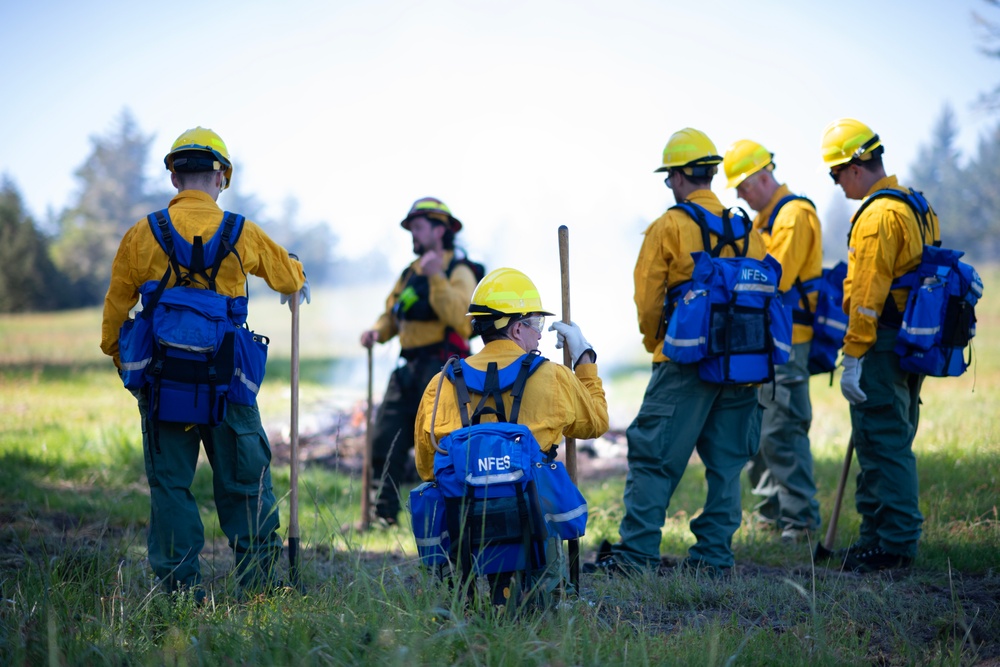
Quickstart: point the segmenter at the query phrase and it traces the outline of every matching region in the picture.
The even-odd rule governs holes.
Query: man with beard
[[[398,334],[401,348],[401,362],[392,374],[373,427],[372,440],[372,468],[377,490],[374,519],[381,527],[397,524],[400,507],[399,487],[404,480],[409,452],[413,448],[414,424],[420,399],[426,386],[451,355],[469,356],[468,338],[472,335],[471,319],[466,314],[482,268],[455,251],[455,236],[463,225],[438,198],[426,197],[416,200],[400,225],[411,234],[414,253],[419,257],[402,272],[387,300],[385,311],[372,328],[361,333],[361,345],[370,348],[375,343],[386,343]]]

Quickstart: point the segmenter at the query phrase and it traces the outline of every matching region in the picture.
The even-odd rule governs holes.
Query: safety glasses
[[[830,169],[829,174],[835,185],[839,185],[839,179],[842,173],[853,164],[849,162]]]
[[[537,334],[541,335],[544,329],[545,317],[546,316],[538,315],[520,318],[518,322],[527,326],[534,330]]]

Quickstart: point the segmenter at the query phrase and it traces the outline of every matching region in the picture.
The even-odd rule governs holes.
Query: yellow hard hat
[[[691,128],[685,128],[672,134],[663,150],[662,164],[655,172],[667,171],[673,168],[685,167],[685,174],[694,175],[694,169],[708,172],[707,168],[718,164],[722,161],[713,142],[701,131]],[[711,174],[716,172],[712,169]]]
[[[425,197],[415,201],[407,215],[400,224],[406,230],[410,230],[412,220],[419,217],[424,217],[438,221],[448,226],[451,231],[455,233],[462,229],[462,223],[452,215],[450,209],[441,200],[431,197]]]
[[[856,160],[864,161],[882,152],[876,150],[883,147],[879,137],[871,128],[856,119],[848,118],[841,118],[829,124],[823,132],[822,147],[822,158],[826,166],[830,168]]]
[[[226,145],[220,137],[212,130],[198,126],[187,130],[176,139],[169,153],[165,156],[164,161],[166,167],[170,172],[219,171],[224,170],[226,181],[224,189],[231,184],[233,167]],[[212,158],[197,159],[186,155],[178,157],[178,153],[188,153],[191,152],[205,152],[211,154]]]
[[[467,315],[492,321],[496,329],[504,328],[510,320],[509,315],[523,315],[534,313],[549,316],[555,315],[543,309],[540,296],[533,282],[523,273],[515,269],[503,267],[493,270],[482,279],[475,289]]]
[[[737,188],[746,178],[768,166],[773,164],[773,154],[760,144],[748,139],[743,139],[733,143],[727,150],[723,160],[723,170],[727,179],[727,188]]]

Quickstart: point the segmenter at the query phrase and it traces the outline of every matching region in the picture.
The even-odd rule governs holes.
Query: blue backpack
[[[462,360],[451,358],[442,372],[454,385],[463,426],[441,440],[434,461],[435,481],[422,484],[409,494],[413,529],[422,563],[431,566],[454,561],[465,575],[523,571],[529,573],[545,566],[544,542],[550,535],[570,539],[583,536],[587,518],[587,503],[570,480],[562,463],[554,461],[555,449],[543,454],[528,426],[517,423],[523,391],[529,376],[546,360],[536,353],[526,354],[504,369],[491,362],[486,371],[479,371]],[[510,416],[506,415],[501,394],[510,390],[513,399]],[[470,415],[470,389],[482,397]],[[481,423],[483,415],[496,415],[497,422]]]
[[[847,272],[847,264],[841,261],[831,268],[824,268],[820,277],[805,282],[800,293],[801,298],[807,305],[809,302],[807,296],[810,289],[817,292],[817,302],[815,312],[809,312],[810,318],[808,322],[795,319],[795,311],[793,311],[793,322],[811,324],[813,333],[808,362],[809,374],[833,373],[847,328],[848,317],[843,310],[843,285]]]
[[[928,217],[931,209],[923,194],[911,188],[906,191],[887,189],[875,191],[859,209],[853,220],[873,201],[880,197],[890,197],[905,202],[916,215],[924,243],[921,263],[913,270],[893,281],[891,288],[909,287],[909,296],[901,316],[892,297],[887,297],[881,320],[900,328],[894,350],[900,358],[900,366],[904,371],[938,377],[961,376],[971,362],[971,348],[967,359],[963,353],[976,333],[975,306],[982,295],[984,287],[978,272],[969,264],[959,261],[964,252],[942,248],[937,240],[927,245],[927,235],[932,232]]]
[[[677,363],[697,363],[700,379],[715,384],[742,384],[765,383],[774,379],[774,365],[787,363],[791,350],[791,310],[784,302],[778,290],[781,274],[780,264],[770,255],[761,260],[746,257],[752,226],[745,212],[732,216],[727,209],[720,218],[692,202],[682,202],[675,207],[683,210],[700,226],[705,251],[692,252],[694,267],[691,279],[668,290],[664,307],[666,330],[663,353]],[[734,249],[736,256],[729,258],[718,257],[726,244]],[[712,247],[709,232],[718,235],[719,242]],[[736,243],[743,240],[742,248]]]
[[[206,244],[199,235],[192,243],[177,234],[170,220],[168,211],[164,209],[146,216],[154,237],[169,258],[168,268],[160,281],[148,281],[139,287],[143,311],[123,324],[119,338],[123,382],[128,389],[149,388],[149,414],[153,420],[215,426],[224,421],[228,401],[252,406],[264,376],[268,339],[246,329],[247,297],[227,297],[215,291],[215,279],[224,257],[233,252],[244,223],[244,217],[225,211],[223,222]],[[176,284],[167,289],[172,274],[177,277]],[[189,286],[196,283],[204,284],[207,289]]]
[[[813,332],[808,365],[810,375],[833,372],[847,328],[848,317],[843,311],[843,282],[846,277],[847,265],[840,261],[835,267],[823,269],[821,275],[806,281],[796,278],[795,289],[785,293],[786,303],[791,305],[793,323],[811,327]],[[770,233],[779,212],[784,205],[795,200],[805,201],[815,210],[815,204],[805,196],[790,194],[779,200],[769,216],[767,228]],[[817,292],[817,304],[814,312],[811,308],[810,295]]]

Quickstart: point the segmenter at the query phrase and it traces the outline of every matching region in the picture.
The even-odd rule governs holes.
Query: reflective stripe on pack
[[[121,362],[121,367],[123,371],[130,372],[143,370],[151,361],[151,357],[148,357],[140,361],[134,362]]]
[[[847,323],[845,322],[821,316],[816,319],[818,324],[838,330],[847,332]]]
[[[935,335],[941,330],[941,326],[925,327],[916,327],[908,326],[904,320],[901,329],[910,335],[929,336]]]
[[[236,368],[234,371],[234,376],[255,395],[259,392],[259,385],[250,380],[244,373],[241,368]]]
[[[792,345],[786,343],[775,338],[773,339],[775,347],[785,352],[790,355],[792,350]]]
[[[418,547],[432,547],[441,546],[443,541],[450,541],[450,534],[446,530],[439,534],[428,537],[421,538],[419,537],[415,537],[415,542]]]
[[[766,285],[758,283],[738,283],[731,289],[735,292],[750,292],[766,294],[774,294],[777,288],[773,285]]]
[[[524,477],[524,470],[517,470],[509,473],[492,474],[488,473],[484,475],[473,475],[471,472],[467,474],[465,479],[466,483],[478,486],[491,484],[516,482]]]
[[[565,512],[557,513],[546,513],[543,518],[548,522],[561,523],[566,522],[581,516],[588,512],[588,505],[585,503],[573,509]]]
[[[664,341],[673,346],[682,348],[687,347],[692,347],[706,344],[707,340],[705,337],[682,339],[678,339],[667,335]]]

